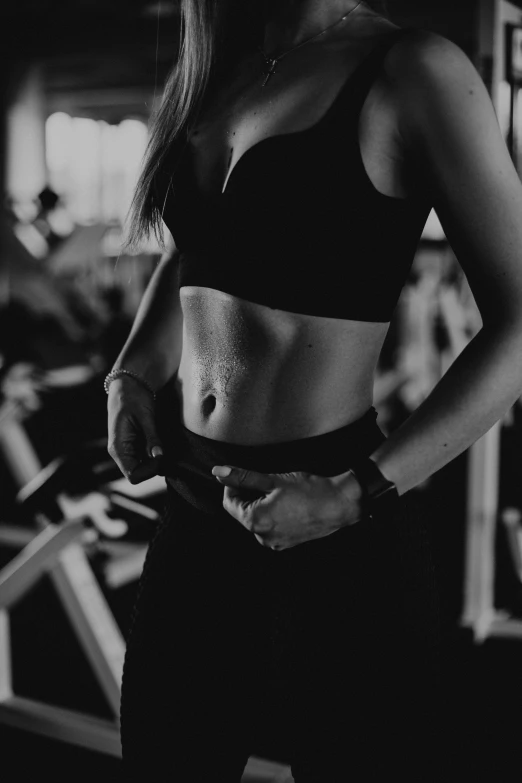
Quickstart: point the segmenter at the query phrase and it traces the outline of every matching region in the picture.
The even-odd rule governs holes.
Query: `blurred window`
[[[63,201],[76,223],[86,225],[98,223],[123,224],[131,201],[148,138],[146,122],[136,119],[125,119],[117,125],[111,125],[104,121],[70,116],[63,112],[57,112],[48,117],[46,124],[46,162],[50,187],[61,195]]]

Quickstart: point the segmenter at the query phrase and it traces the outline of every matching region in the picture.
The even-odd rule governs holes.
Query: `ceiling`
[[[162,82],[168,70],[177,57],[179,38],[179,10],[177,0],[17,0],[7,2],[0,3],[0,49],[14,79],[17,73],[34,64],[41,64],[47,93],[51,95],[82,91],[88,92],[151,87]]]

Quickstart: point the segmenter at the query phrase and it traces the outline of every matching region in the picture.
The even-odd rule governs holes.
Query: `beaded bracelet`
[[[152,394],[154,401],[156,398],[156,394],[154,390],[147,380],[138,374],[132,371],[121,368],[116,368],[107,374],[104,380],[104,388],[106,393],[108,394],[110,385],[112,381],[123,375],[127,375],[133,378],[143,385]]]

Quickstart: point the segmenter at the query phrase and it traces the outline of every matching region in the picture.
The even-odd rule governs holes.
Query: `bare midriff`
[[[196,286],[183,286],[180,290],[180,300],[183,313],[183,348],[175,386],[179,399],[182,421],[189,430],[208,438],[237,444],[254,445],[300,439],[332,431],[359,419],[372,406],[374,373],[389,324],[346,320],[291,313],[250,302],[213,289]]]

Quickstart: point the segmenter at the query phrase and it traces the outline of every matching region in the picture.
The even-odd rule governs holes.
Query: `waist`
[[[324,476],[333,476],[347,471],[354,460],[361,456],[370,454],[385,440],[385,436],[377,424],[377,412],[372,406],[361,418],[345,426],[322,434],[296,440],[257,445],[245,445],[210,439],[192,432],[180,423],[168,432],[162,433],[165,443],[165,475],[169,486],[192,505],[208,513],[222,513],[223,487],[212,474],[212,468],[216,465],[229,465],[265,473],[277,473],[301,471]]]

